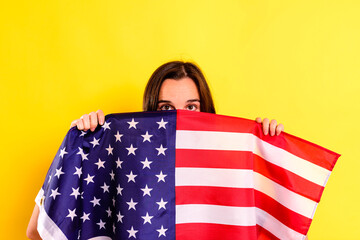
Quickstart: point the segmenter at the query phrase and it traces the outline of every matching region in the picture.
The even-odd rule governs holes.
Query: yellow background
[[[84,114],[102,108],[105,113],[141,111],[142,95],[147,80],[156,68],[167,61],[179,59],[195,61],[203,70],[212,89],[218,113],[254,119],[258,116],[273,118],[284,124],[286,131],[342,154],[329,180],[309,231],[309,239],[360,239],[360,183],[359,178],[360,158],[359,150],[360,86],[360,1],[322,1],[318,0],[268,1],[195,1],[191,0],[171,1],[152,0],[76,1],[2,1],[0,5],[0,94],[1,98],[0,177],[1,183],[0,225],[1,239],[25,239],[25,230],[34,205],[34,199],[42,184],[48,168],[72,121]]]

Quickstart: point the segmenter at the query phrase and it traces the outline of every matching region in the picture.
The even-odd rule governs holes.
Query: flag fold
[[[48,171],[43,185],[36,198],[36,202],[40,208],[38,223],[38,231],[43,239],[194,239],[200,240],[221,239],[303,239],[306,235],[328,178],[337,160],[340,155],[317,145],[283,132],[278,136],[265,136],[262,132],[261,125],[252,120],[213,114],[178,110],[177,111],[145,112],[111,114],[106,116],[104,125],[100,126],[93,132],[84,132],[72,127],[65,137]]]

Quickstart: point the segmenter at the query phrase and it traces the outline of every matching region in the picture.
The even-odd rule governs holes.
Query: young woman
[[[192,63],[179,61],[173,61],[164,64],[154,71],[148,82],[144,93],[143,106],[143,111],[153,111],[174,110],[179,109],[212,113],[216,113],[212,97],[206,80],[199,67]],[[105,118],[103,111],[99,110],[98,111],[83,115],[81,118],[73,121],[70,127],[77,126],[78,129],[86,131],[89,130],[94,131],[98,124],[103,125]],[[258,117],[255,122],[261,123],[265,135],[269,134],[272,136],[280,134],[284,129],[282,124],[277,125],[276,120],[270,120],[266,118],[263,121]],[[39,213],[39,208],[36,203],[28,226],[27,233],[28,238],[33,239],[41,239],[37,231],[37,221]]]
[[[210,90],[204,76],[199,67],[192,63],[179,61],[173,61],[164,64],[157,69],[155,71],[150,78],[145,89],[143,100],[143,110],[146,111],[172,110],[179,109],[212,113],[216,113]],[[102,125],[105,119],[104,114],[100,109],[98,111],[83,115],[81,118],[73,121],[70,127],[76,126],[80,130],[89,130],[94,131],[98,124]],[[285,129],[282,124],[277,125],[276,119],[270,121],[266,117],[263,121],[258,117],[255,122],[262,123],[263,131],[266,136],[269,132],[271,136],[278,135]]]

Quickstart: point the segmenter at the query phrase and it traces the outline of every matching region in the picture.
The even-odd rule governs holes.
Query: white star
[[[158,125],[159,123],[159,128],[158,129],[162,128],[166,129],[165,125],[169,122],[164,122],[163,117],[160,122],[157,122]]]
[[[117,166],[117,168],[121,168],[120,169],[122,168],[121,165],[123,162],[122,160],[121,162],[119,156],[116,162]]]
[[[109,143],[109,147],[105,149],[108,151],[108,155],[111,155],[109,154],[113,155],[113,152],[112,152],[114,148],[113,149]]]
[[[80,137],[81,137],[87,134],[86,133],[85,131],[81,131],[81,133]]]
[[[54,201],[57,195],[61,195],[62,194],[58,192],[58,188],[54,189],[56,190],[51,189],[52,192],[50,196],[48,197],[53,197]]]
[[[116,231],[116,227],[114,222],[113,224],[113,233],[117,232]]]
[[[66,147],[64,147],[64,148],[60,150],[60,154],[59,154],[62,159],[66,153],[67,154],[69,153],[65,151]]]
[[[82,167],[79,168],[75,167],[76,169],[75,173],[72,175],[78,175],[79,179],[82,174]]]
[[[115,204],[116,202],[115,198],[116,197],[112,198],[113,205],[115,208]]]
[[[144,219],[144,223],[142,224],[145,224],[147,222],[151,224],[152,224],[151,221],[151,220],[153,217],[154,216],[149,216],[148,211],[145,216],[140,216]]]
[[[116,143],[117,141],[121,142],[121,138],[123,135],[124,134],[119,134],[119,132],[118,130],[116,135],[114,135],[116,139]]]
[[[146,141],[151,142],[150,138],[154,135],[149,135],[148,132],[148,130],[145,135],[140,135],[144,138],[143,141],[144,142]]]
[[[132,209],[136,210],[135,206],[137,203],[138,202],[133,202],[133,199],[131,198],[130,202],[125,202],[129,205],[129,209],[128,210]]]
[[[151,196],[150,191],[154,190],[152,188],[148,188],[147,184],[144,189],[143,187],[141,190],[143,191],[143,196],[147,195]]]
[[[128,182],[133,181],[135,184],[135,177],[138,175],[134,175],[132,172],[132,170],[129,175],[125,175],[128,177]]]
[[[100,145],[99,144],[100,137],[99,139],[96,139],[94,136],[94,140],[91,142],[89,142],[93,145],[93,149],[96,145]]]
[[[129,232],[129,237],[128,238],[132,237],[136,238],[136,234],[138,231],[139,230],[134,230],[133,225],[130,230],[126,230]]]
[[[161,146],[158,148],[155,149],[158,150],[158,155],[163,154],[165,157],[165,150],[167,150],[167,148],[164,148],[162,145],[161,143]]]
[[[95,207],[97,205],[101,206],[100,205],[100,203],[99,203],[101,199],[97,199],[94,195],[94,199],[91,201],[89,202],[93,203],[93,207]]]
[[[117,215],[117,219],[118,217],[117,222],[119,222],[123,223],[122,219],[124,216],[125,215],[121,215],[120,210],[118,214]]]
[[[161,229],[157,229],[158,233],[159,231],[159,236],[158,237],[162,236],[162,235],[166,237],[165,232],[169,229],[165,229],[164,230],[163,225],[161,225]]]
[[[114,180],[115,182],[115,173],[113,171],[112,169],[111,173],[108,174],[111,176],[111,180]]]
[[[150,165],[152,162],[153,161],[148,161],[147,157],[145,160],[146,161],[140,161],[143,165],[143,169],[146,167],[150,169]]]
[[[87,178],[83,179],[86,181],[87,181],[87,186],[90,182],[94,183],[93,179],[95,175],[91,176],[88,174]]]
[[[66,217],[70,217],[71,219],[72,222],[73,220],[73,218],[77,216],[75,213],[76,209],[75,207],[73,210],[68,209],[69,213]]]
[[[159,175],[155,175],[157,178],[158,176],[158,182],[162,181],[165,182],[165,177],[168,176],[164,174],[163,175],[162,170]]]
[[[116,187],[117,191],[117,195],[118,194],[122,195],[122,190],[124,189],[120,187],[120,185],[119,183],[117,189]]]
[[[83,161],[84,160],[88,160],[87,155],[89,155],[84,153],[82,148],[78,147],[79,151],[77,154],[77,155],[81,155]]]
[[[56,173],[53,175],[56,176],[58,177],[59,180],[60,176],[61,175],[65,173],[63,172],[62,171],[62,167],[58,168],[60,169],[56,169]]]
[[[83,220],[84,223],[86,220],[90,220],[89,216],[90,214],[91,213],[85,214],[87,213],[83,212],[83,216],[79,218]]]
[[[99,225],[99,230],[102,228],[107,229],[105,227],[105,223],[107,222],[102,222],[101,218],[100,221],[100,222],[95,224]]]
[[[77,155],[80,154],[80,155],[84,153],[82,148],[78,147],[79,151],[77,154]]]
[[[131,122],[127,122],[129,125],[129,129],[133,127],[134,128],[136,129],[136,124],[140,123],[139,122],[135,122],[134,119],[134,117]]]
[[[106,211],[108,215],[108,217],[111,217],[112,211],[111,211],[109,206],[107,211],[106,209]]]
[[[98,166],[98,169],[102,168],[100,167],[105,168],[104,165],[105,161],[101,161],[101,159],[99,158],[97,163],[94,164]]]
[[[104,133],[106,130],[107,129],[111,130],[109,126],[111,123],[112,122],[105,122],[103,126],[101,127],[104,129]]]
[[[74,196],[76,200],[77,198],[80,194],[79,190],[79,186],[77,189],[72,188],[72,192],[73,191],[70,195],[70,196]]]
[[[128,150],[128,155],[132,154],[135,155],[136,155],[135,152],[136,149],[137,151],[137,148],[134,148],[132,144],[131,145],[129,148],[125,148]]]
[[[157,210],[160,210],[162,208],[166,209],[165,204],[166,206],[167,202],[163,201],[163,198],[161,198],[160,202],[155,202],[159,205],[159,209]]]
[[[106,185],[105,181],[103,186],[100,187],[103,189],[103,193],[108,192],[109,192],[109,187],[111,186],[107,185]]]

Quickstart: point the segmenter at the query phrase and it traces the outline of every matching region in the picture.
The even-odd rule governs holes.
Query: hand
[[[262,123],[262,127],[264,135],[267,135],[270,131],[270,136],[274,136],[276,133],[277,137],[283,130],[284,132],[284,128],[283,124],[281,124],[277,125],[277,122],[274,118],[270,123],[268,118],[266,118],[262,121],[260,117],[257,117],[255,121],[258,123]]]
[[[78,119],[71,122],[70,128],[77,126],[78,129],[86,131],[90,129],[93,132],[98,125],[98,124],[103,125],[105,120],[105,118],[104,114],[102,110],[97,110],[96,112],[92,112],[88,114],[85,114]]]

